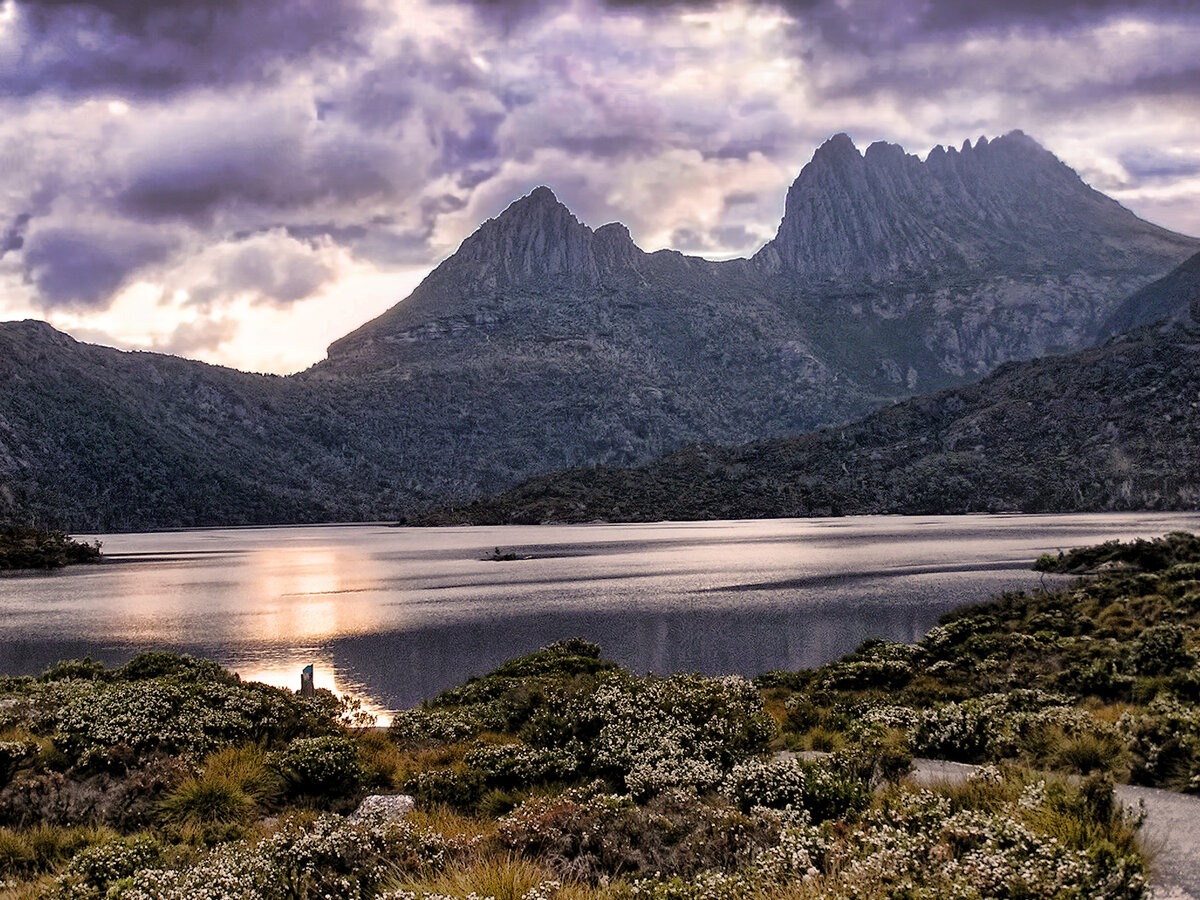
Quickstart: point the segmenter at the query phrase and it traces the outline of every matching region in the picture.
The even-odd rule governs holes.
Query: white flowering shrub
[[[1146,784],[1164,784],[1180,790],[1200,793],[1200,706],[1182,702],[1169,696],[1158,696],[1142,712],[1124,712],[1116,726],[1127,740],[1134,756],[1134,778]]]
[[[403,745],[424,745],[442,743],[451,743],[471,739],[488,726],[473,710],[415,708],[396,712],[389,728],[389,736],[395,741]]]
[[[1036,690],[1017,690],[1004,693],[993,693],[921,711],[910,731],[913,750],[918,755],[969,762],[997,760],[1016,755],[1025,746],[1035,742],[1051,728],[1069,736],[1090,735],[1115,738],[1118,732],[1114,727],[1097,719],[1086,710],[1072,704],[1067,697]]]
[[[803,824],[784,828],[776,845],[761,851],[750,865],[733,872],[707,871],[695,877],[643,878],[632,884],[631,896],[656,900],[730,900],[771,895],[774,890],[815,900],[857,900],[863,896],[929,900],[983,900],[987,898],[1018,898],[1030,900],[1143,900],[1149,895],[1143,865],[1136,856],[1122,854],[1106,844],[1090,849],[1073,847],[1038,831],[1031,823],[1054,812],[1055,801],[1043,783],[987,811],[969,808],[956,811],[948,798],[929,791],[904,790],[890,794],[885,804],[867,813],[860,826],[830,836]]]
[[[358,791],[364,776],[364,770],[359,760],[357,745],[344,734],[295,739],[278,756],[278,766],[293,793],[320,796],[348,795]]]
[[[860,713],[854,718],[854,723],[864,730],[874,727],[907,731],[912,729],[917,723],[919,715],[912,707],[894,705],[871,705],[861,709]]]
[[[489,788],[520,788],[548,782],[560,781],[574,777],[577,771],[577,756],[560,749],[539,749],[521,743],[478,744],[465,754],[464,763],[472,769],[480,773],[482,780]]]
[[[363,898],[376,896],[390,880],[403,873],[437,871],[464,853],[468,846],[403,820],[386,822],[373,818],[353,825],[339,816],[324,816],[313,822],[289,821],[275,834],[256,843],[239,842],[217,847],[193,866],[178,868],[142,868],[123,880],[109,895],[110,900],[297,900],[301,898]]]
[[[95,900],[106,897],[111,887],[121,880],[158,863],[162,855],[162,848],[152,839],[142,835],[127,839],[117,839],[85,848],[74,855],[61,876],[56,880],[53,895],[60,900]]]
[[[606,681],[588,698],[576,702],[568,717],[572,724],[572,735],[582,735],[580,750],[586,770],[612,779],[636,796],[646,796],[674,787],[714,788],[732,765],[764,749],[774,730],[774,721],[763,712],[762,697],[750,682],[741,677],[709,678],[697,675],[678,675],[663,679],[612,678]]]
[[[137,758],[155,751],[203,755],[228,742],[278,741],[281,737],[314,729],[332,730],[337,708],[322,710],[281,689],[254,683],[191,682],[168,676],[137,681],[112,683],[86,682],[75,684],[55,714],[53,734],[56,745],[79,762],[104,761],[113,748],[122,748]]]
[[[518,778],[533,778],[533,782],[577,778],[602,777],[642,798],[672,787],[713,788],[733,764],[765,749],[775,730],[774,720],[764,712],[761,694],[742,677],[711,678],[693,675],[638,679],[601,660],[597,646],[571,639],[502,665],[494,672],[439,695],[428,707],[402,714],[392,722],[391,737],[403,745],[418,747],[466,740],[486,730],[516,735],[530,750],[477,750],[464,767],[490,787],[505,787]],[[449,788],[450,772],[437,776]]]
[[[804,809],[816,822],[840,818],[866,807],[870,799],[869,785],[829,761],[807,762],[793,757],[765,760],[752,760],[735,766],[723,781],[722,791],[744,810],[760,807],[779,809]]]
[[[821,668],[817,686],[825,690],[879,688],[890,689],[905,685],[911,680],[915,672],[914,665],[920,654],[916,646],[877,640],[865,641],[853,654]]]

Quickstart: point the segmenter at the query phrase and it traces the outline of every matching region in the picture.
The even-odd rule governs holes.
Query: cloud
[[[251,304],[286,309],[317,294],[337,277],[344,261],[341,252],[330,239],[297,240],[281,229],[214,244],[182,261],[164,277],[167,294],[186,293],[190,306],[206,311],[241,300],[248,300]]]
[[[213,351],[232,340],[236,335],[239,327],[236,320],[226,317],[219,318],[203,318],[188,322],[183,322],[168,335],[153,342],[151,349],[160,352],[186,356],[194,355],[199,351]]]
[[[1187,177],[1200,175],[1200,154],[1171,153],[1153,148],[1141,148],[1121,154],[1117,159],[1132,178],[1139,179],[1155,179]]]
[[[112,91],[140,96],[162,96],[195,86],[270,81],[278,76],[280,69],[306,59],[362,53],[362,36],[372,20],[360,0],[122,0],[16,0],[13,19],[0,34],[0,92],[18,96],[49,92],[76,96]]]
[[[142,220],[182,219],[203,226],[217,219],[241,219],[242,226],[277,218],[279,212],[326,208],[349,208],[371,198],[388,199],[423,184],[437,158],[413,117],[383,133],[367,131],[343,120],[318,118],[309,106],[294,97],[269,95],[242,102],[201,104],[150,117],[130,128],[114,162],[123,183],[114,196],[123,213]]]
[[[20,250],[24,244],[23,234],[31,218],[31,213],[21,213],[15,217],[13,223],[0,238],[0,260],[9,252]]]
[[[98,223],[88,226],[52,226],[35,230],[26,240],[22,257],[24,276],[36,289],[34,303],[41,308],[104,309],[110,304],[115,293],[129,282],[132,275],[144,267],[163,261],[176,247],[175,238],[158,230],[134,227],[117,222],[104,225]]]
[[[432,266],[511,200],[546,182],[589,225],[621,220],[646,250],[667,246],[714,256],[751,253],[775,232],[787,187],[818,145],[834,132],[849,131],[861,147],[882,138],[921,155],[932,146],[1024,128],[1102,190],[1177,227],[1193,222],[1200,146],[1193,123],[1200,112],[1200,11],[1184,2],[916,0],[524,0],[0,0],[0,303],[90,315],[119,297],[140,290],[136,315],[117,302],[107,317],[124,329],[154,309],[154,341],[202,354],[249,352],[251,328],[230,339],[202,323],[249,315],[257,323],[319,321],[327,339],[352,301],[331,301],[352,272],[384,304],[388,274]]]

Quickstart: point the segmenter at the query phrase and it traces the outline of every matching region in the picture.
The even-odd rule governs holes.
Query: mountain
[[[872,401],[978,377],[1003,362],[1088,346],[1101,336],[1103,323],[1129,295],[1200,249],[1200,241],[1149,224],[1085,184],[1077,174],[1019,130],[991,141],[965,142],[960,150],[936,147],[923,162],[895,145],[877,142],[861,155],[847,135],[836,135],[819,148],[789,190],[778,235],[751,259],[714,263],[668,251],[644,254],[617,223],[592,232],[542,187],[485,224],[402,303],[333,345],[320,369],[324,375],[420,365],[430,356],[495,356],[509,351],[487,345],[501,339],[600,342],[610,338],[640,348],[651,338],[653,355],[670,364],[713,333],[697,321],[696,301],[717,300],[722,325],[763,325],[775,355],[807,354],[851,389],[839,402],[846,416]],[[677,327],[674,348],[627,313],[668,317]],[[803,425],[830,419],[799,412]]]
[[[1200,319],[1200,254],[1195,254],[1165,277],[1156,281],[1134,294],[1118,306],[1101,327],[1101,334],[1106,337],[1112,336],[1137,327],[1164,319],[1186,321],[1190,318]]]
[[[1137,220],[1115,201],[1088,187],[1075,172],[1022,132],[1015,131],[993,141],[965,142],[961,150],[936,147],[923,162],[892,143],[874,142],[861,156],[848,136],[837,134],[823,145],[789,190],[780,231],[754,258],[763,268],[811,279],[884,280],[956,271],[1005,272],[1018,279],[1082,268],[1091,273],[1145,264],[1144,256],[1160,254],[1175,241],[1159,228]],[[1108,250],[1108,267],[1097,267],[1099,251]]]
[[[1200,386],[1200,325],[1167,321],[1122,335],[1100,347],[1072,354],[1007,365],[975,385],[908,400],[875,413],[855,424],[732,448],[696,444],[638,468],[593,467],[540,476],[489,499],[434,511],[418,519],[418,524],[508,524],[723,519],[855,514],[934,514],[1013,511],[1038,512],[1200,508]]]
[[[576,218],[547,187],[537,189],[482,225],[404,301],[331,345],[326,360],[293,377],[265,378],[157,355],[88,347],[36,323],[0,324],[0,516],[78,531],[237,523],[401,518],[418,510],[503,489],[539,473],[577,466],[640,464],[692,443],[735,445],[851,421],[899,399],[968,383],[1009,361],[1078,349],[1101,339],[1129,296],[1200,251],[1200,241],[1148,224],[1094,190],[1035,141],[1018,132],[917,158],[881,142],[860,153],[844,134],[821,146],[790,188],[778,235],[751,259],[712,262],[671,251],[643,252],[620,223],[593,229]]]

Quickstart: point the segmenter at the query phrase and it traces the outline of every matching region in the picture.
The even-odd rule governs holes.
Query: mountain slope
[[[1189,316],[1200,321],[1200,252],[1187,260],[1163,278],[1156,281],[1136,293],[1118,306],[1101,327],[1101,333],[1106,337],[1118,334],[1136,327],[1168,318],[1179,321],[1187,321]]]
[[[234,524],[315,520],[328,514],[315,492],[316,480],[300,475],[310,460],[329,456],[317,429],[309,427],[301,410],[308,405],[279,378],[247,374],[158,354],[121,352],[79,343],[41,322],[0,324],[0,497],[0,520],[22,520],[79,531],[141,528],[168,525]],[[279,408],[281,400],[294,406]]]
[[[1007,366],[977,384],[899,403],[848,426],[733,448],[692,446],[637,469],[591,468],[540,476],[491,499],[428,514],[421,524],[685,520],[883,513],[925,514],[1010,511],[1038,512],[1131,509],[1196,509],[1200,498],[1200,325],[1167,322],[1125,334],[1096,349]]]

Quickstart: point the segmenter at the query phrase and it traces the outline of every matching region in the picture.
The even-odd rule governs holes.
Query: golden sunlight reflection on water
[[[375,725],[384,727],[391,724],[392,712],[371,699],[370,693],[366,686],[344,676],[336,667],[331,654],[314,649],[307,657],[303,651],[289,650],[287,657],[274,662],[263,659],[248,660],[243,664],[231,663],[227,666],[245,681],[253,681],[293,690],[299,690],[302,665],[313,664],[314,687],[328,689],[340,697],[360,700],[362,710],[375,718]],[[297,668],[297,662],[303,658],[310,660]]]
[[[61,660],[89,656],[117,666],[144,649],[171,649],[213,659],[249,678],[297,690],[301,668],[313,663],[319,685],[356,698],[386,722],[387,710],[404,708],[554,640],[577,636],[596,641],[610,657],[634,671],[754,674],[813,666],[851,651],[866,637],[913,641],[957,604],[986,601],[1002,590],[1037,590],[1044,581],[1030,566],[1039,554],[1116,538],[1149,537],[1177,529],[1200,531],[1198,514],[1059,515],[878,517],[546,527],[532,526],[426,529],[357,525],[214,529],[146,534],[102,535],[105,563],[0,579],[0,674],[36,674]],[[497,546],[517,557],[509,562],[490,559]]]
[[[316,642],[336,635],[369,631],[376,620],[375,603],[367,600],[365,591],[360,588],[364,577],[369,577],[371,564],[367,556],[351,548],[285,548],[262,549],[252,553],[244,566],[251,575],[245,588],[248,594],[265,600],[257,613],[254,629],[257,638],[272,642]]]

